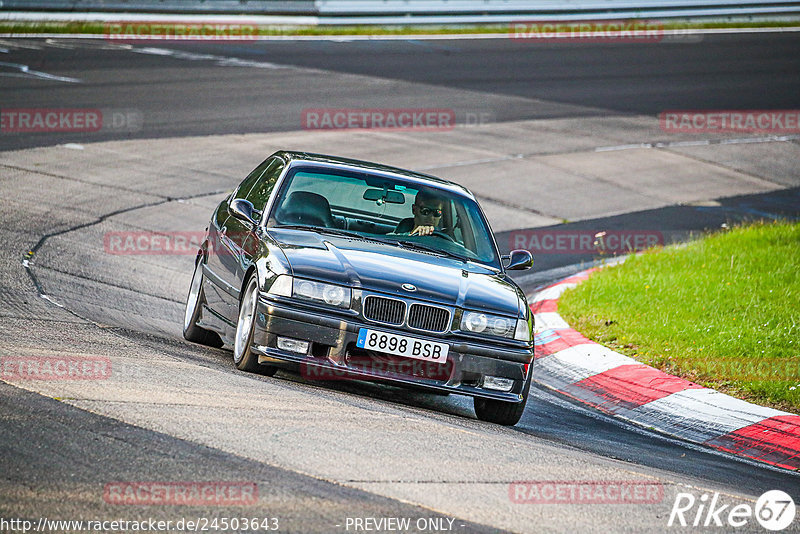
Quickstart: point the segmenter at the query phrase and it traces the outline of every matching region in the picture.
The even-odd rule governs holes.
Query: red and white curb
[[[576,400],[619,418],[689,441],[784,468],[795,470],[800,469],[800,416],[746,402],[660,371],[595,343],[571,328],[557,313],[558,299],[565,290],[576,286],[597,269],[590,269],[549,286],[536,294],[530,302],[536,324],[534,377],[538,382]]]

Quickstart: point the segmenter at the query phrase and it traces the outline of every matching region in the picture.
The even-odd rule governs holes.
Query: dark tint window
[[[276,182],[284,167],[284,163],[281,159],[277,158],[269,158],[263,162],[247,176],[234,192],[232,199],[244,199],[250,201],[256,210],[263,211]]]
[[[256,210],[263,211],[275,185],[285,165],[282,160],[275,158],[267,167],[261,176],[255,183],[250,191],[246,194],[245,199],[251,202]]]
[[[264,173],[269,166],[274,163],[277,158],[268,158],[256,167],[237,187],[233,192],[232,199],[244,199],[253,187],[255,183]]]

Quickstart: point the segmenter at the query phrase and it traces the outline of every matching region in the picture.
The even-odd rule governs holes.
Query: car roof
[[[289,163],[296,162],[305,162],[346,168],[350,170],[361,171],[368,171],[376,173],[392,175],[406,180],[447,190],[454,193],[469,197],[470,199],[476,200],[471,191],[459,184],[442,179],[438,177],[391,166],[366,161],[321,154],[295,151],[279,151],[272,155],[281,157]]]

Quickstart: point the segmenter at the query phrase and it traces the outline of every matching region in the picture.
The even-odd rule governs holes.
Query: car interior
[[[410,236],[414,223],[411,207],[419,190],[404,185],[388,182],[384,179],[342,176],[318,173],[313,171],[301,171],[296,173],[285,192],[286,196],[275,211],[275,222],[279,225],[307,225],[389,237],[399,235],[412,240],[429,241],[431,236]],[[435,246],[444,248],[456,253],[471,252],[477,258],[487,255],[488,243],[479,242],[472,224],[482,224],[469,214],[463,202],[444,191],[435,190],[434,194],[442,198],[442,216],[433,236],[437,240]]]

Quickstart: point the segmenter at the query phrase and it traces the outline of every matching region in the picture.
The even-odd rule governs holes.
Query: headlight
[[[483,333],[501,337],[514,338],[516,323],[514,319],[477,312],[469,312],[463,313],[461,324],[461,330],[477,333]]]
[[[338,307],[349,308],[351,301],[351,289],[340,286],[307,280],[295,280],[292,289],[292,296],[301,299],[325,302],[326,304]]]

